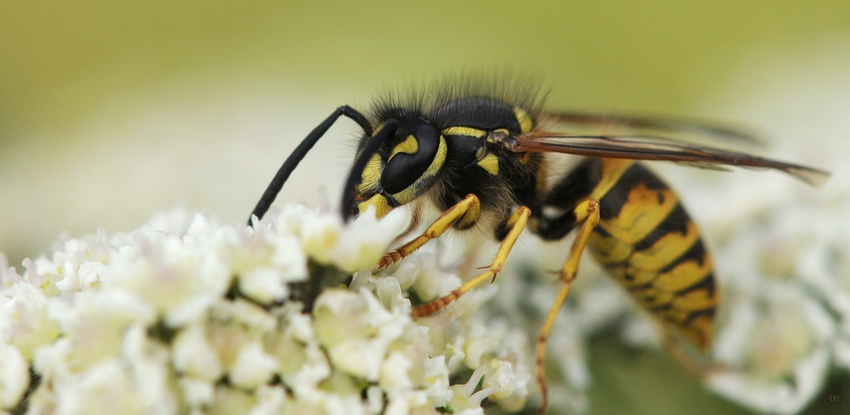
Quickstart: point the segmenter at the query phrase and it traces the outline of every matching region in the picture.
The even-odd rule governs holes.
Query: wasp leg
[[[413,313],[414,319],[432,314],[442,309],[482,282],[493,279],[501,270],[510,252],[519,236],[525,227],[532,211],[526,206],[520,206],[508,219],[505,226],[510,229],[507,235],[503,240],[488,270],[468,281],[447,295],[433,301],[420,306],[415,309]]]
[[[581,255],[585,248],[592,231],[597,226],[600,217],[598,200],[592,199],[583,202],[576,207],[573,212],[576,218],[576,224],[584,221],[572,246],[567,260],[559,275],[563,283],[554,303],[550,310],[537,338],[537,342],[535,360],[537,381],[540,389],[542,401],[538,410],[539,414],[545,412],[548,406],[548,399],[544,364],[546,343],[558,312],[568,296],[572,282],[576,276]]]
[[[469,194],[459,202],[447,210],[419,236],[395,250],[386,254],[380,261],[377,270],[381,270],[406,257],[429,241],[440,236],[465,214],[472,209],[477,209],[480,205],[478,197],[473,194]]]

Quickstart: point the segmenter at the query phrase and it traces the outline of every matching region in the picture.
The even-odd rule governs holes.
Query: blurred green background
[[[375,92],[464,71],[527,74],[541,78],[548,89],[550,107],[669,114],[722,119],[771,131],[760,119],[733,111],[756,94],[779,86],[812,84],[827,90],[832,79],[850,80],[850,5],[849,1],[573,2],[382,2],[178,1],[116,2],[80,0],[76,1],[0,2],[0,250],[19,268],[21,258],[48,251],[50,242],[63,230],[82,235],[104,225],[109,232],[132,230],[155,212],[179,205],[213,214],[228,223],[244,221],[266,185],[287,154],[308,131],[341,103],[364,107]],[[661,370],[685,373],[663,358],[627,359],[628,371],[611,364],[622,355],[603,342],[592,360],[598,367],[592,399],[595,413],[708,413],[732,411],[732,405],[675,376],[643,382],[649,372]],[[353,151],[349,138],[355,128],[346,120],[310,154],[278,200],[317,202],[317,186],[324,186],[333,202]],[[848,118],[844,113],[815,110],[801,117]]]

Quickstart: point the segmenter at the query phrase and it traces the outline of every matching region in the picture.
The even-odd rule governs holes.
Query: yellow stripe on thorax
[[[481,138],[485,136],[487,132],[486,131],[470,127],[460,126],[455,126],[444,129],[442,132],[444,136],[469,136],[479,138]]]
[[[514,114],[520,126],[521,132],[522,134],[529,132],[534,128],[534,124],[532,119],[526,111],[518,107],[514,107]]]

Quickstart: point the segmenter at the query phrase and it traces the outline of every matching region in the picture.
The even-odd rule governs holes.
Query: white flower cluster
[[[411,303],[403,293],[408,290],[427,301],[454,289],[461,280],[436,266],[435,252],[427,246],[381,277],[368,272],[407,224],[407,215],[399,209],[378,222],[369,212],[345,226],[336,215],[289,205],[282,211],[274,210],[254,227],[220,226],[180,210],[159,216],[132,233],[108,235],[105,231],[80,239],[62,237],[51,256],[25,261],[23,276],[3,262],[0,316],[0,408],[11,413],[104,414],[209,414],[240,413],[263,414],[483,414],[482,401],[503,413],[524,409],[529,393],[531,354],[522,334],[504,324],[483,321],[474,311],[494,290],[478,290],[435,317],[411,320]],[[356,272],[348,288],[333,279]]]
[[[0,259],[0,409],[13,413],[128,413],[479,414],[521,412],[533,405],[532,340],[554,298],[557,280],[543,271],[561,268],[571,241],[545,245],[532,235],[523,235],[495,285],[476,288],[440,314],[412,321],[410,298],[426,302],[451,291],[462,281],[443,264],[456,262],[467,276],[491,256],[482,250],[474,263],[457,259],[471,249],[456,249],[451,238],[430,243],[405,260],[376,276],[369,270],[408,224],[404,210],[395,210],[379,222],[368,212],[345,226],[335,214],[289,205],[282,211],[274,210],[253,228],[216,225],[180,210],[162,214],[132,233],[107,235],[105,231],[80,239],[62,237],[51,256],[25,261],[22,276]],[[708,388],[757,411],[785,414],[801,412],[822,392],[830,371],[850,371],[850,225],[845,216],[850,210],[849,169],[843,168],[823,187],[803,197],[788,190],[786,178],[777,185],[765,174],[742,180],[731,174],[708,184],[695,177],[676,187],[695,214],[714,253],[722,295],[715,342],[710,358],[718,367],[707,380]],[[586,393],[592,382],[588,345],[591,336],[617,326],[624,342],[637,347],[660,347],[657,328],[625,292],[586,260],[551,334],[546,360],[551,413],[585,413],[591,406]],[[707,208],[729,200],[723,211]],[[733,197],[758,192],[759,197]]]
[[[850,370],[850,224],[846,215],[850,210],[850,190],[847,186],[847,168],[835,175],[824,189],[819,189],[814,196],[787,199],[787,190],[765,195],[760,204],[749,214],[749,220],[739,220],[737,225],[727,230],[717,256],[731,259],[719,265],[725,313],[714,349],[714,358],[724,369],[709,379],[709,386],[725,396],[760,411],[784,414],[798,413],[807,407],[822,391],[830,372]]]

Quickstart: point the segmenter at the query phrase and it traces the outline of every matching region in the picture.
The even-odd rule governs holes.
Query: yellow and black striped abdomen
[[[713,319],[718,296],[714,281],[712,260],[704,245],[697,228],[680,203],[675,193],[654,174],[639,163],[627,160],[597,159],[601,165],[600,180],[590,195],[600,201],[600,221],[589,240],[589,249],[598,262],[645,307],[662,319],[676,326],[681,334],[701,349],[707,349],[712,342]]]

